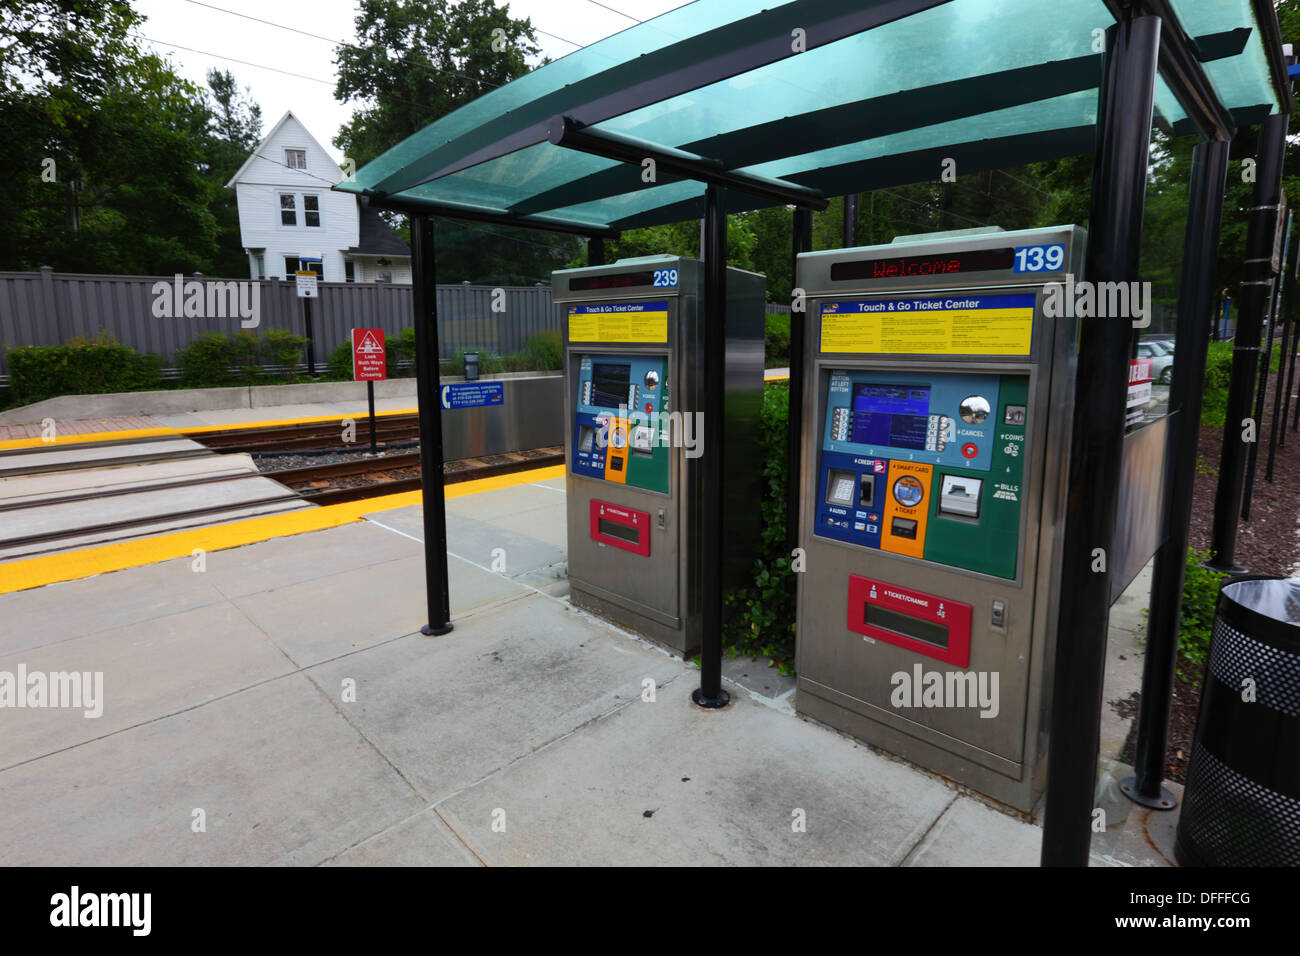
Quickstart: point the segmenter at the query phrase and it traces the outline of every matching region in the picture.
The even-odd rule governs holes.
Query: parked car
[[[1143,341],[1138,343],[1137,352],[1138,357],[1152,360],[1152,380],[1163,385],[1167,385],[1171,383],[1173,375],[1173,365],[1174,357],[1172,347],[1168,347],[1156,341]]]

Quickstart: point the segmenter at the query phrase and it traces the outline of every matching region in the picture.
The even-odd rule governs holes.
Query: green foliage
[[[763,454],[763,498],[760,504],[762,526],[759,551],[754,561],[752,584],[727,592],[723,599],[730,612],[724,627],[724,642],[736,652],[768,657],[783,675],[794,673],[795,625],[795,592],[791,556],[785,546],[786,523],[788,382],[770,382],[765,387],[762,406],[760,443]]]
[[[1189,547],[1187,555],[1179,633],[1179,656],[1177,672],[1181,680],[1197,684],[1207,662],[1218,594],[1223,580],[1228,575],[1205,568],[1202,563],[1210,557],[1209,552],[1199,552]]]
[[[765,317],[765,364],[767,368],[788,366],[790,359],[790,313],[768,313]]]
[[[215,332],[203,333],[176,352],[176,360],[181,370],[180,385],[184,388],[198,388],[256,384],[276,381],[291,382],[297,379],[297,365],[308,340],[285,330],[269,329],[261,337],[246,329],[232,335]],[[266,369],[268,365],[282,367],[274,370]],[[335,354],[331,354],[331,367]]]
[[[1211,342],[1208,347],[1206,366],[1205,385],[1202,400],[1201,427],[1223,428],[1225,423],[1233,353],[1233,342]],[[1269,363],[1270,375],[1276,374],[1281,364],[1281,342],[1275,341]]]
[[[1222,428],[1225,422],[1233,349],[1232,342],[1211,342],[1208,347],[1205,380],[1205,387],[1202,400],[1201,425]]]
[[[14,404],[23,405],[62,395],[96,394],[161,388],[162,358],[151,353],[136,353],[132,348],[101,335],[96,341],[76,339],[62,346],[28,346],[7,350],[5,354],[10,371],[10,399]]]
[[[87,3],[82,0],[0,0],[0,116],[4,117],[5,136],[0,137],[0,166],[11,173],[0,179],[0,269],[29,270],[45,265],[67,272],[160,275],[195,272],[243,274],[248,266],[240,247],[235,195],[223,186],[247,153],[247,139],[235,143],[224,138],[250,118],[247,103],[231,98],[225,122],[215,117],[204,92],[174,71],[170,63],[142,47],[138,34],[144,19],[126,2]],[[218,79],[218,97],[227,95],[229,85]]]
[[[531,368],[537,370],[560,370],[563,365],[563,343],[561,333],[557,330],[540,333],[528,339],[520,356],[531,362]]]

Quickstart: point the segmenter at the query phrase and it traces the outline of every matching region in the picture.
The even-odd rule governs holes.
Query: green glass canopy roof
[[[829,196],[939,177],[944,159],[954,159],[961,173],[1087,152],[1093,148],[1104,30],[1116,21],[1102,0],[801,0],[771,7],[773,0],[699,0],[562,57],[460,108],[400,143],[336,187],[411,209],[497,216],[542,228],[625,229],[701,216],[705,184],[659,170],[654,183],[643,182],[642,167],[553,145],[547,135],[555,118],[568,115],[595,133],[615,134],[713,159],[724,168],[786,181]],[[1281,51],[1258,24],[1253,0],[1168,0],[1214,92],[1238,125],[1251,124],[1291,102],[1276,80]],[[1163,78],[1156,89],[1156,123],[1181,134],[1197,130]],[[777,203],[729,188],[723,206],[731,213]]]

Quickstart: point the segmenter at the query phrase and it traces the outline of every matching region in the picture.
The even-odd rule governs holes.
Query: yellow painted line
[[[15,448],[36,447],[55,448],[67,444],[77,444],[171,435],[182,437],[193,434],[202,434],[227,430],[277,427],[288,425],[336,421],[350,417],[354,419],[369,417],[364,413],[338,413],[331,415],[244,422],[203,426],[183,427],[161,426],[154,428],[101,432],[85,432],[58,436],[57,441],[48,442],[41,438],[11,439],[0,442],[0,450]],[[375,412],[377,418],[394,415],[415,414],[416,408]]]
[[[497,476],[456,483],[446,486],[445,497],[450,499],[542,481],[565,476],[566,470],[565,465],[555,465]]]
[[[0,450],[15,448],[42,447],[48,449],[56,449],[71,444],[79,444],[122,439],[151,437],[178,434],[175,429],[164,426],[155,428],[106,432],[93,432],[59,436],[56,441],[48,442],[41,438],[11,439],[0,442]]]
[[[773,374],[765,372],[765,381],[777,381],[788,380],[790,376],[788,372],[783,374]]]
[[[12,592],[192,555],[196,548],[208,552],[234,548],[271,539],[332,528],[361,520],[362,515],[421,504],[422,492],[411,491],[357,501],[258,517],[208,527],[191,529],[0,564],[0,594]],[[564,476],[566,466],[556,465],[505,475],[456,483],[446,487],[446,498],[456,498]]]

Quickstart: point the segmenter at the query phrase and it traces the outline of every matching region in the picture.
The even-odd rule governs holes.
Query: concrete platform
[[[687,702],[699,675],[694,665],[567,604],[562,478],[448,500],[454,632],[435,639],[418,633],[425,614],[419,507],[380,512],[359,523],[208,554],[204,571],[185,557],[68,583],[0,595],[0,671],[103,673],[102,715],[88,718],[82,708],[0,709],[0,865],[210,864],[449,865],[585,864],[788,865],[1036,865],[1041,830],[988,807],[944,781],[792,714],[788,700],[756,661],[730,663],[767,691],[730,682],[734,702],[723,711],[703,712]],[[1097,863],[1151,862],[1106,845]]]
[[[313,507],[302,500],[267,501],[274,498],[290,498],[291,492],[274,480],[260,477],[252,458],[245,454],[218,455],[185,438],[104,446],[54,445],[0,455],[0,508],[0,549],[0,562],[150,536],[174,530]],[[114,463],[121,459],[193,452],[198,456],[171,460]],[[141,522],[127,527],[77,531],[124,521]],[[62,467],[69,470],[30,474],[12,474],[30,469]],[[176,517],[180,513],[212,508],[224,509],[214,513]],[[64,533],[56,540],[20,541],[27,537]],[[194,479],[218,477],[233,479],[195,485]],[[112,492],[108,497],[83,497]]]

